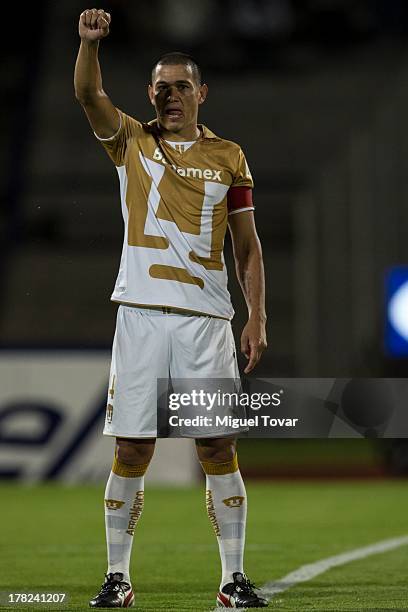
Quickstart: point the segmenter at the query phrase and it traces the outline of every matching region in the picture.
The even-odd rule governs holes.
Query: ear
[[[208,92],[208,88],[207,84],[204,84],[200,86],[199,91],[199,98],[198,100],[199,104],[202,104],[205,100],[207,96]]]
[[[153,87],[150,83],[148,86],[148,96],[152,105],[155,106],[154,93]]]

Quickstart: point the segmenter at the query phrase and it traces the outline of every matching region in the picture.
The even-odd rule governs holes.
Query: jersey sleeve
[[[253,179],[243,152],[239,147],[238,158],[236,172],[233,177],[233,181],[227,193],[227,202],[228,214],[233,214],[249,210],[254,210],[253,200],[252,199]]]
[[[129,140],[137,136],[142,130],[142,124],[138,121],[128,115],[117,109],[119,115],[120,123],[118,130],[114,135],[108,138],[101,138],[94,132],[95,136],[99,140],[113,162],[116,166],[120,166],[124,164],[127,147]]]

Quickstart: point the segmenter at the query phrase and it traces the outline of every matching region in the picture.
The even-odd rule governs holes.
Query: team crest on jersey
[[[215,181],[222,182],[221,174],[222,170],[215,170],[208,168],[203,169],[190,167],[181,167],[171,164],[171,166],[179,175],[184,177],[189,178],[201,179],[209,181]],[[156,147],[153,155],[153,159],[161,162],[164,164],[168,164],[168,162],[163,155],[159,147]]]
[[[241,507],[243,503],[245,498],[242,496],[233,496],[222,500],[225,505],[231,508]]]

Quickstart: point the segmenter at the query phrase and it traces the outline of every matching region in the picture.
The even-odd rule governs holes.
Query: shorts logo
[[[108,404],[106,408],[106,422],[108,423],[112,423],[113,410],[113,406],[112,404]]]
[[[245,498],[242,496],[233,496],[222,500],[224,504],[228,507],[233,508],[241,507],[243,503]]]
[[[126,502],[112,499],[106,499],[104,500],[105,502],[106,508],[110,510],[117,510],[121,508],[124,504]]]
[[[115,376],[114,374],[112,382],[112,386],[110,390],[109,388],[109,394],[111,398],[112,399],[113,399],[115,391]]]

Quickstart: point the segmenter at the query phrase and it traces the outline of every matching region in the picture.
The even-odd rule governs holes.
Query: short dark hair
[[[198,84],[201,85],[202,77],[201,70],[194,58],[188,54],[181,52],[176,51],[174,52],[170,52],[162,55],[154,65],[152,69],[151,77],[153,83],[154,77],[154,73],[156,69],[159,65],[180,65],[189,66],[191,69],[194,77]]]

